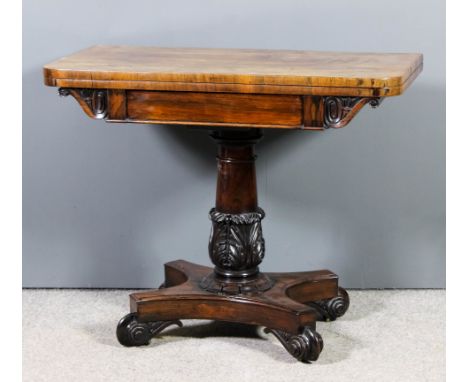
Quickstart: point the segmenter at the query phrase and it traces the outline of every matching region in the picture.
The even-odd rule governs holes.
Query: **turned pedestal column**
[[[255,129],[247,130],[240,129],[236,130],[218,130],[211,135],[218,142],[218,170],[216,200],[216,206],[208,213],[213,224],[208,247],[210,258],[215,267],[214,272],[203,280],[201,286],[208,291],[237,294],[237,293],[266,290],[272,286],[272,282],[264,275],[259,273],[259,266],[265,254],[265,242],[263,236],[261,222],[265,215],[264,211],[258,207],[257,198],[254,145],[262,136],[261,130]]]

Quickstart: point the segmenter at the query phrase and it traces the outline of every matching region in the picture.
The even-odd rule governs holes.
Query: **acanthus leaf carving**
[[[212,222],[212,230],[209,242],[209,254],[212,261],[219,270],[239,272],[253,270],[260,264],[264,256],[265,250],[265,244],[262,232],[261,221],[265,215],[263,211],[259,207],[256,212],[237,214],[227,214],[212,209],[209,215]]]

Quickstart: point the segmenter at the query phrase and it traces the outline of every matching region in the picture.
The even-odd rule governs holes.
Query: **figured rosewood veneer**
[[[64,88],[62,94],[73,94],[89,116],[113,122],[152,123],[238,127],[319,129],[345,126],[366,103],[377,106],[381,97],[399,95],[409,86],[422,69],[422,55],[406,53],[397,54],[353,53],[259,50],[189,49],[113,46],[95,46],[58,60],[44,67],[44,77],[46,85]]]
[[[290,273],[261,273],[259,267],[266,253],[261,223],[266,213],[258,206],[256,185],[254,144],[262,137],[262,128],[277,128],[315,130],[344,127],[368,103],[373,107],[378,106],[384,97],[401,94],[412,82],[422,69],[422,54],[395,54],[256,50],[188,49],[112,46],[96,46],[58,60],[44,67],[44,77],[46,85],[59,87],[60,95],[72,95],[89,117],[114,122],[195,125],[212,126],[212,136],[218,144],[218,175],[215,207],[208,213],[213,224],[207,252],[215,268],[208,268],[181,260],[165,264],[165,281],[160,289],[134,293],[130,297],[131,313],[122,318],[117,327],[117,338],[125,347],[148,344],[151,338],[172,324],[181,325],[180,319],[211,319],[265,326],[267,332],[272,332],[292,355],[302,361],[316,360],[323,348],[323,340],[316,330],[316,320],[333,320],[345,313],[349,305],[349,298],[345,290],[338,286],[338,277],[328,270]]]

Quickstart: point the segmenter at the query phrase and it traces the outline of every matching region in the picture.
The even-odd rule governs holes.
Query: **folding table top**
[[[97,45],[64,57],[44,66],[44,77],[46,85],[70,88],[94,88],[117,89],[150,90],[279,94],[378,97],[399,95],[408,87],[421,71],[423,64],[422,55],[417,53],[365,53],[238,49],[174,48]]]

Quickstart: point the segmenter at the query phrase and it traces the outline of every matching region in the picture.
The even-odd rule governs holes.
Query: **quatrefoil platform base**
[[[336,275],[326,270],[291,273],[264,273],[260,278],[269,280],[271,287],[267,290],[258,290],[235,294],[206,291],[203,287],[203,281],[214,276],[212,268],[194,264],[183,260],[179,260],[165,264],[165,281],[160,289],[138,292],[130,295],[131,313],[120,320],[117,329],[117,336],[120,343],[126,346],[136,346],[147,345],[152,338],[170,325],[182,326],[180,319],[207,319],[256,325],[265,327],[265,332],[274,334],[290,354],[299,360],[305,362],[317,360],[323,348],[323,341],[316,329],[316,320],[333,320],[345,313],[349,305],[349,299],[345,290],[338,287],[338,279]],[[224,279],[225,284],[236,284],[235,280],[228,281]],[[233,285],[225,285],[231,289]]]

